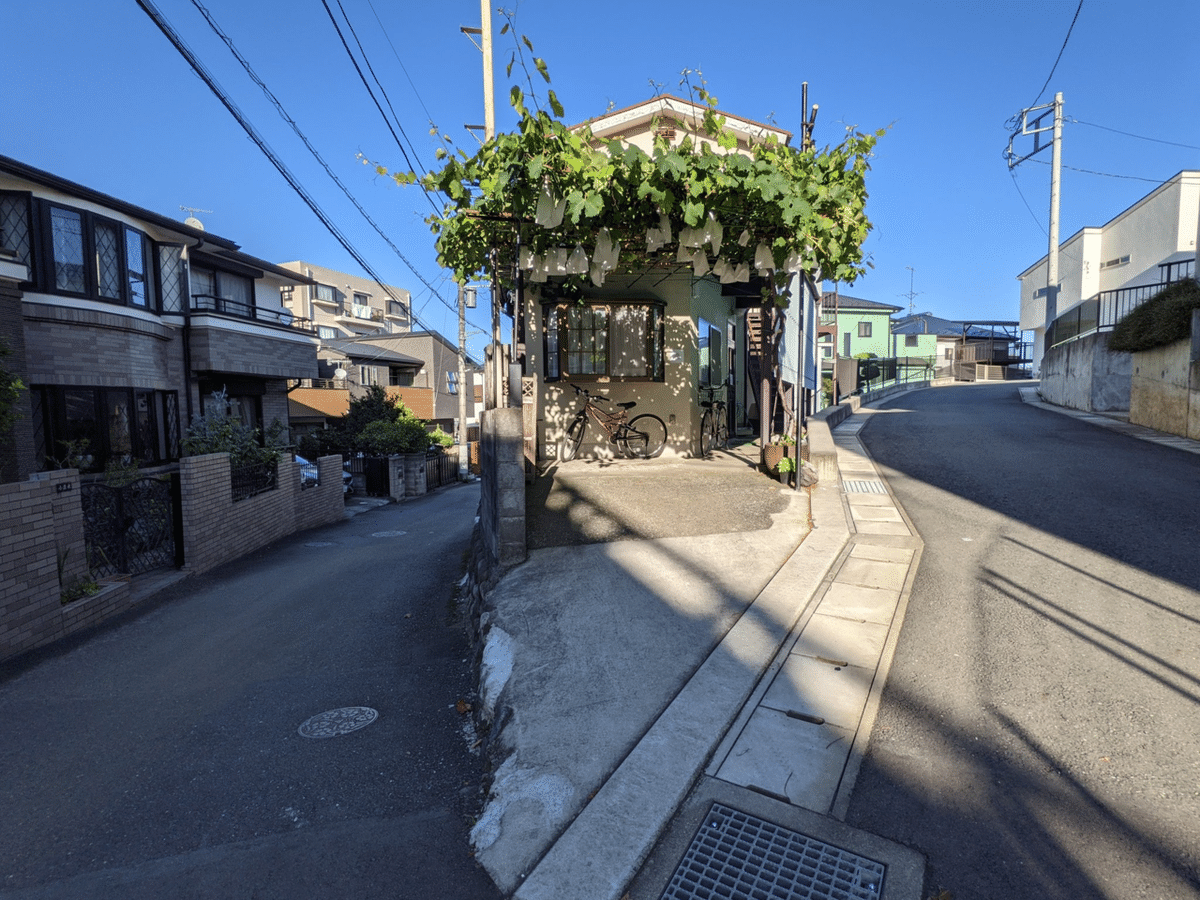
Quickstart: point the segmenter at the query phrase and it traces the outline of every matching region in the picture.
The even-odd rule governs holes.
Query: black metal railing
[[[1052,322],[1047,330],[1045,345],[1048,348],[1079,339],[1095,332],[1111,331],[1117,323],[1135,309],[1159,294],[1166,288],[1181,279],[1147,285],[1133,286],[1101,292],[1059,316]]]
[[[277,485],[277,464],[273,462],[251,462],[231,466],[231,495],[234,503],[274,489]]]
[[[276,309],[260,307],[253,304],[212,295],[196,294],[192,296],[192,310],[199,312],[211,312],[243,319],[248,319],[282,327],[303,331],[309,333],[316,333],[316,329],[310,320],[298,317],[286,309]]]

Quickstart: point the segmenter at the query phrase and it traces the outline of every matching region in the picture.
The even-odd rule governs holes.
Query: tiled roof
[[[880,312],[887,311],[895,312],[900,311],[901,307],[838,293],[836,305],[839,310],[845,310],[854,309]],[[827,291],[822,297],[822,308],[826,310],[834,309],[835,304],[835,294]]]
[[[289,415],[310,416],[314,414],[334,418],[344,415],[349,410],[349,391],[345,389],[297,388],[289,392]],[[293,402],[307,411],[293,412],[292,407]]]

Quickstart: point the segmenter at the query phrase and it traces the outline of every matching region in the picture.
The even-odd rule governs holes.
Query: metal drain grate
[[[314,716],[305,721],[297,730],[300,735],[308,738],[321,739],[349,733],[367,726],[377,719],[378,711],[368,707],[346,707],[325,712]]]
[[[845,493],[863,493],[886,494],[886,489],[882,483],[878,481],[852,480],[843,480],[843,486]]]
[[[886,867],[882,864],[715,802],[664,892],[661,900],[834,900],[880,900]]]

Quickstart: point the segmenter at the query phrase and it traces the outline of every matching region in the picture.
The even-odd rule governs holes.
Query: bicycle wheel
[[[581,444],[586,426],[586,413],[581,411],[567,428],[562,439],[559,451],[559,459],[564,462],[569,461],[575,457]]]
[[[712,409],[706,409],[702,417],[700,428],[701,446],[701,455],[706,457],[712,452],[717,438],[716,431],[716,418]]]
[[[715,437],[714,446],[718,449],[727,449],[729,437],[728,432],[728,428],[725,409],[714,411],[714,420],[715,424],[714,433]]]
[[[656,457],[662,450],[665,444],[667,433],[666,426],[661,418],[652,414],[643,414],[632,419],[620,434],[619,441],[626,455],[644,458]]]

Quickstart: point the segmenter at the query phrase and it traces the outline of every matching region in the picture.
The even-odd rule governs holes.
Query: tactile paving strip
[[[886,868],[883,864],[715,802],[664,891],[661,900],[836,900],[880,900]]]
[[[845,493],[865,493],[886,494],[887,492],[883,484],[878,481],[852,480],[843,480],[843,486]]]

